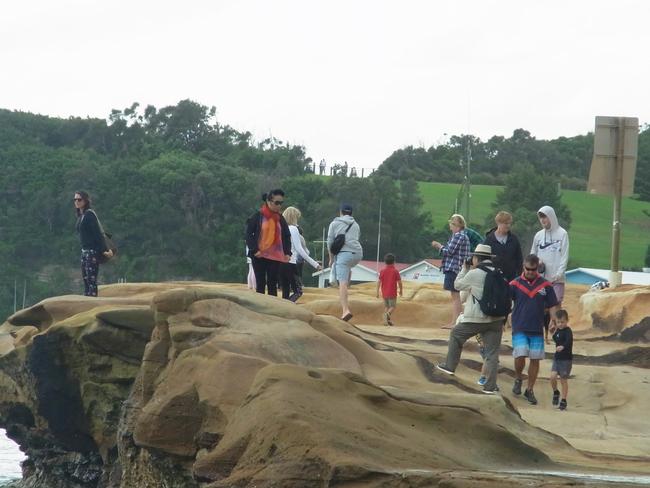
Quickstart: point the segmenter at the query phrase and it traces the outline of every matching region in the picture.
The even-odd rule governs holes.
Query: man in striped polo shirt
[[[558,305],[558,301],[552,284],[538,273],[539,259],[536,255],[530,254],[524,259],[524,273],[510,283],[514,304],[512,315],[512,344],[516,377],[512,391],[516,395],[521,394],[522,376],[527,356],[529,359],[527,388],[523,394],[532,406],[538,404],[533,391],[539,370],[539,361],[545,357],[544,344],[544,315],[546,309],[550,309],[553,318]]]

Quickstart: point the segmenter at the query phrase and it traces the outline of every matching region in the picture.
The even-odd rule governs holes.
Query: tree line
[[[468,150],[471,154],[471,164],[472,182],[477,184],[500,185],[505,184],[507,176],[513,171],[524,165],[531,165],[547,174],[554,175],[563,188],[581,190],[586,189],[593,152],[593,133],[571,137],[562,137],[551,140],[539,140],[523,129],[516,129],[510,137],[494,136],[485,141],[472,135],[453,135],[444,143],[427,148],[410,146],[396,150],[386,159],[377,172],[397,178],[414,178],[421,181],[462,182],[466,170],[460,165],[467,160]],[[640,199],[650,202],[650,126],[646,125],[641,130],[639,136],[639,148],[635,189]]]

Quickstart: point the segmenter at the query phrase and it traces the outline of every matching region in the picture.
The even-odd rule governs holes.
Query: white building
[[[440,260],[426,259],[414,264],[400,263],[395,263],[395,267],[399,272],[403,281],[410,281],[424,283],[441,283],[445,280],[440,268]],[[362,260],[359,264],[352,269],[351,281],[359,283],[366,282],[376,282],[380,271],[385,267],[386,263],[366,260]],[[319,288],[323,288],[329,285],[331,271],[329,267],[314,273],[311,276],[318,276],[319,282]]]

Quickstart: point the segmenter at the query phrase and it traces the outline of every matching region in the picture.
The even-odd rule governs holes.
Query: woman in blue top
[[[444,289],[450,291],[452,302],[452,319],[450,325],[442,327],[445,328],[450,328],[454,326],[458,317],[462,310],[460,295],[459,291],[455,289],[454,282],[465,261],[470,255],[470,242],[465,230],[466,225],[464,217],[458,214],[453,214],[448,222],[452,235],[444,247],[439,241],[432,241],[432,247],[438,250],[442,255],[442,270],[444,274]]]

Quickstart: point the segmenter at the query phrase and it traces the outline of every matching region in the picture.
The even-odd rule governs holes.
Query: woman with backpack
[[[262,195],[263,202],[261,208],[248,219],[246,233],[246,244],[248,248],[248,255],[251,259],[256,281],[256,290],[263,295],[268,287],[268,295],[277,296],[277,288],[281,263],[288,263],[291,257],[291,234],[287,223],[281,214],[285,193],[280,189],[275,189]]]
[[[113,251],[108,248],[97,216],[91,208],[91,200],[89,194],[84,191],[76,191],[73,199],[77,217],[76,228],[80,238],[81,246],[81,264],[82,276],[84,284],[84,296],[98,296],[97,278],[100,262],[113,256]]]

